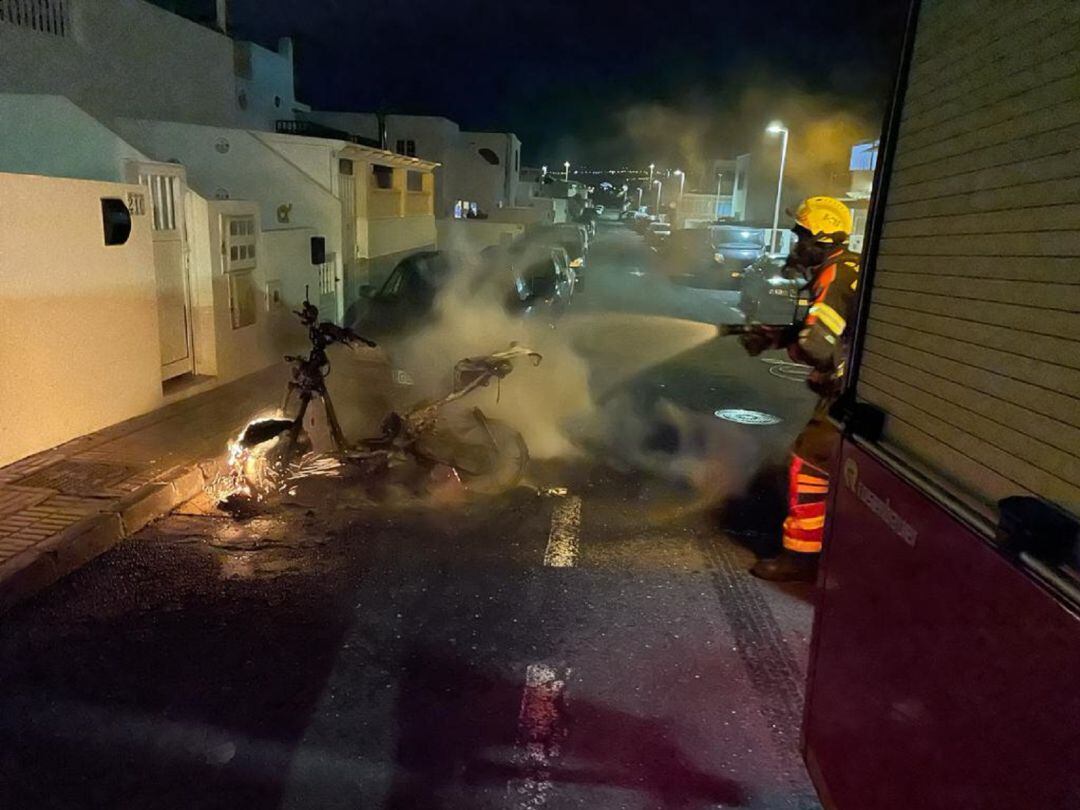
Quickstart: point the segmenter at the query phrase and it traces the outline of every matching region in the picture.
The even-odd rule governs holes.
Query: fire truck
[[[1075,0],[924,0],[913,4],[891,112],[886,123],[864,256],[859,309],[844,395],[831,414],[845,436],[834,466],[805,708],[802,752],[825,807],[841,810],[1080,809],[1080,275],[1080,3]]]

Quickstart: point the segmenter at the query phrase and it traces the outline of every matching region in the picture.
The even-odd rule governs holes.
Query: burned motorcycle
[[[417,404],[405,413],[390,412],[382,421],[380,435],[349,445],[340,426],[325,384],[328,365],[326,350],[332,343],[376,345],[349,329],[318,321],[318,308],[306,300],[297,315],[308,330],[312,348],[308,355],[285,356],[294,368],[279,415],[251,421],[229,446],[228,472],[214,489],[219,493],[218,501],[227,508],[239,508],[286,490],[308,472],[333,467],[360,472],[364,478],[376,483],[396,480],[417,488],[436,467],[448,468],[471,491],[494,494],[515,487],[523,477],[529,456],[526,444],[520,433],[504,422],[487,417],[478,406],[461,412],[454,404],[495,380],[498,385],[513,370],[515,361],[525,357],[538,365],[541,355],[512,343],[507,350],[464,359],[455,364],[452,391],[437,401]],[[303,423],[312,399],[321,400],[335,450],[330,456],[315,454]],[[293,395],[298,393],[296,414],[287,416]]]

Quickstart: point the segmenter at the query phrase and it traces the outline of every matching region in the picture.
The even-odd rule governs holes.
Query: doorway
[[[185,167],[171,164],[136,162],[128,165],[129,181],[144,186],[151,201],[153,249],[156,284],[162,381],[194,372],[194,344],[187,236],[184,214],[184,196],[186,189]]]

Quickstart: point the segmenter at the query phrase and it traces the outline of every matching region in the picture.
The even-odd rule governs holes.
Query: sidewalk
[[[289,367],[279,364],[252,375],[21,460],[0,469],[0,612],[36,593],[200,492],[214,460],[223,454],[227,440],[237,432],[252,414],[279,403]]]

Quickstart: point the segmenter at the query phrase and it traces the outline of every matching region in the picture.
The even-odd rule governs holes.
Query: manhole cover
[[[779,424],[782,420],[780,417],[763,412],[743,409],[719,409],[714,412],[715,417],[740,424],[755,425],[770,425]]]
[[[137,467],[116,463],[70,459],[60,461],[43,468],[20,480],[16,483],[21,486],[55,490],[67,494],[93,494],[109,488],[134,475],[140,471]]]

